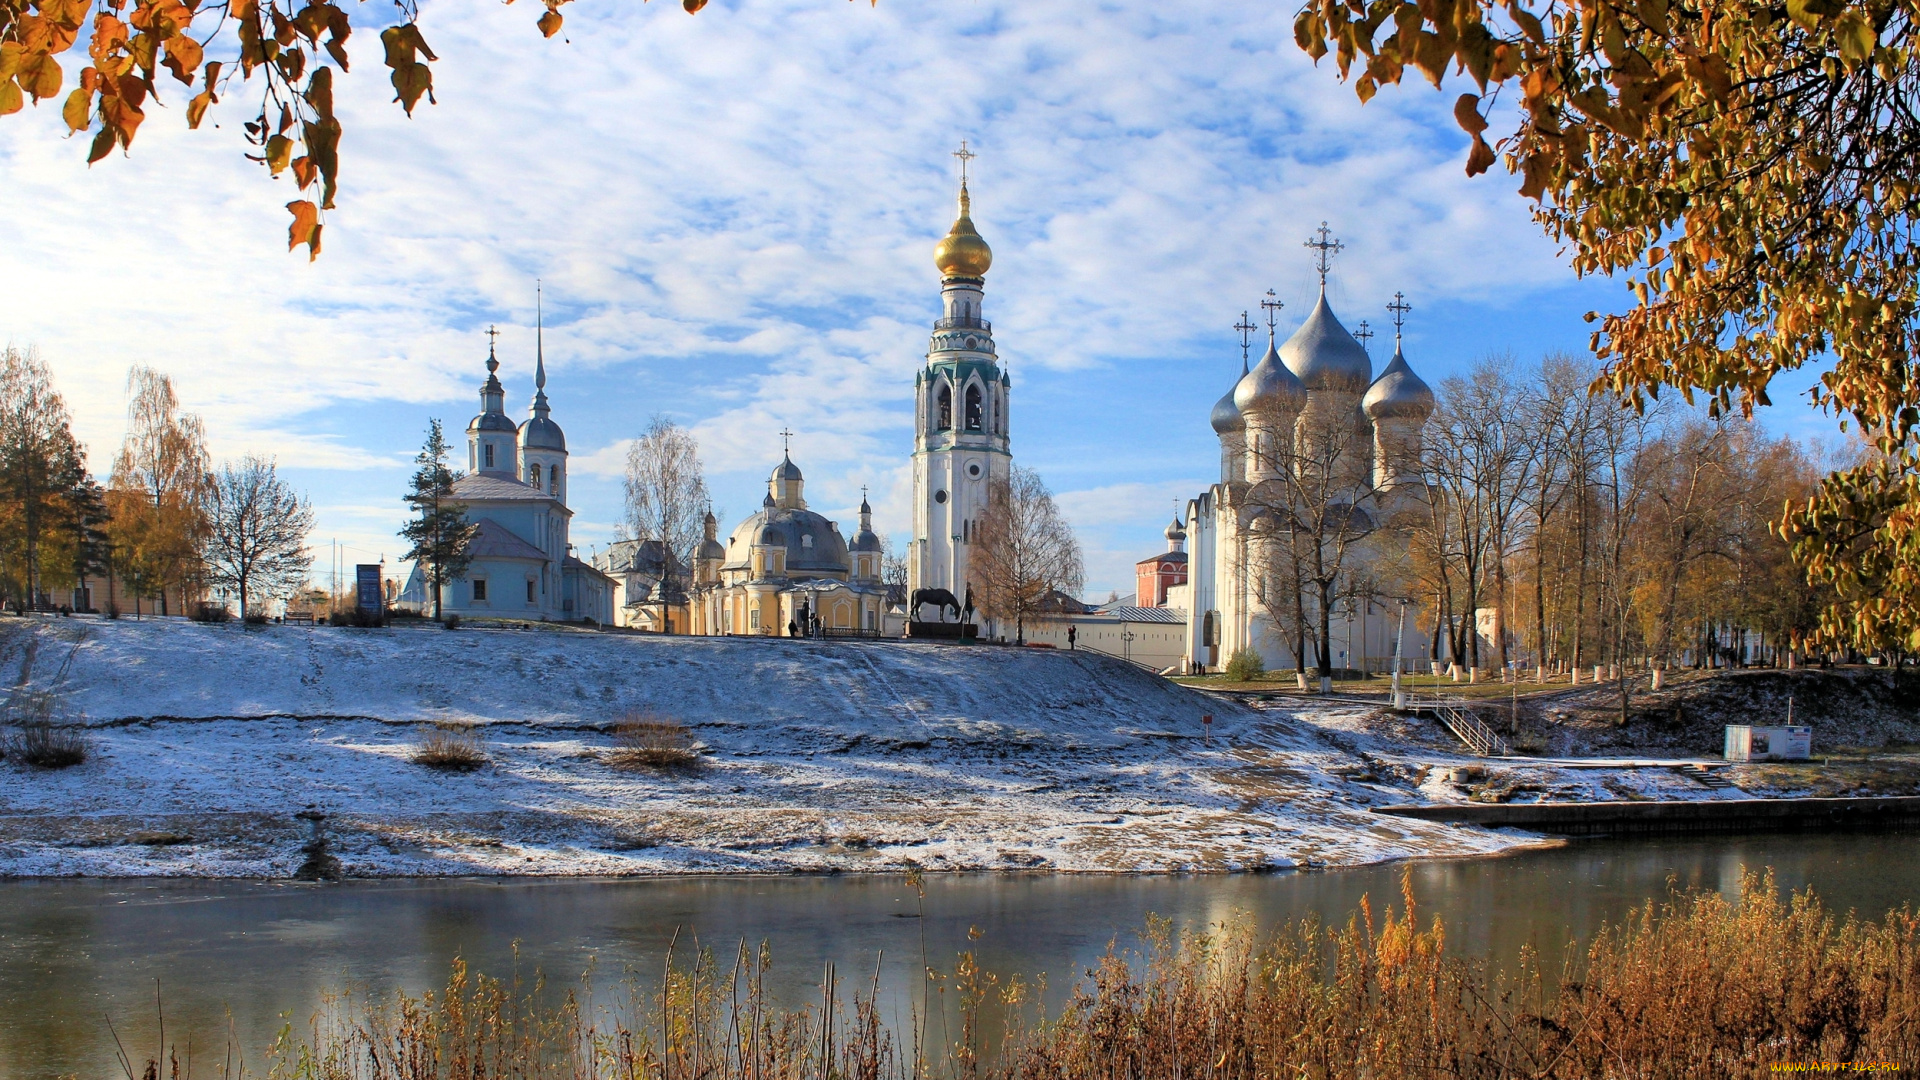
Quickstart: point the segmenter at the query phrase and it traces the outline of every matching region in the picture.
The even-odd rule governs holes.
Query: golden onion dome
[[[936,244],[934,255],[936,265],[944,277],[982,278],[992,264],[992,253],[990,247],[978,233],[970,219],[970,197],[963,182],[959,197],[959,215],[946,237]]]

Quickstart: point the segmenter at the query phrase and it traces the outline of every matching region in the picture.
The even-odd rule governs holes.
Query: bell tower
[[[993,480],[1005,480],[1010,466],[1010,380],[998,362],[990,324],[983,316],[984,276],[992,263],[992,252],[971,221],[967,169],[974,155],[964,144],[954,155],[962,163],[957,217],[946,236],[935,246],[934,261],[942,276],[942,316],[935,322],[925,365],[916,376],[916,427],[913,460],[913,540],[908,555],[908,589],[941,588],[964,600],[968,582],[968,549],[974,540]]]

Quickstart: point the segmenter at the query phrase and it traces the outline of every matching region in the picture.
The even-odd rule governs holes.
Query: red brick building
[[[1186,583],[1188,579],[1188,556],[1184,550],[1185,532],[1181,522],[1176,519],[1166,529],[1167,551],[1136,563],[1136,604],[1140,607],[1166,607],[1168,600],[1168,588]]]

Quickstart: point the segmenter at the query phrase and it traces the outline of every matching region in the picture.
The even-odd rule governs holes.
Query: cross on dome
[[[1316,238],[1307,240],[1304,246],[1316,251],[1315,262],[1320,278],[1320,285],[1324,289],[1333,256],[1345,248],[1343,243],[1332,239],[1328,223],[1324,220],[1316,231]]]
[[[963,140],[960,148],[951,155],[959,159],[961,166],[961,179],[963,188],[968,180],[968,168],[970,161],[978,155],[970,151],[967,140]]]
[[[790,440],[794,433],[784,427],[778,434],[783,438],[783,455],[790,456]]]
[[[1275,290],[1270,288],[1266,294],[1267,298],[1260,301],[1260,305],[1265,309],[1270,339],[1274,338],[1276,334],[1277,313],[1284,307],[1284,303],[1278,299]]]
[[[1251,337],[1257,328],[1250,322],[1247,311],[1243,310],[1240,321],[1232,328],[1239,332],[1243,351],[1243,375],[1248,364]]]
[[[499,332],[494,325],[490,325],[486,333],[490,340],[489,345],[489,357],[487,366],[490,373],[497,370],[498,362],[494,352]]]
[[[1400,347],[1402,332],[1406,314],[1412,310],[1412,306],[1404,301],[1404,292],[1396,292],[1394,301],[1386,305],[1387,310],[1392,313],[1396,332],[1396,352]]]
[[[1361,342],[1363,349],[1367,349],[1370,354],[1370,340],[1375,334],[1370,328],[1369,321],[1361,320],[1358,325],[1358,329],[1352,335]]]

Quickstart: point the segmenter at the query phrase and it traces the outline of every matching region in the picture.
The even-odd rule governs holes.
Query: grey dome
[[[879,536],[869,529],[865,529],[858,534],[850,546],[850,551],[864,553],[880,552],[882,548]]]
[[[748,517],[735,528],[727,548],[729,568],[744,569],[749,566],[749,549],[752,544],[783,544],[787,552],[786,568],[789,575],[827,571],[849,572],[852,567],[847,544],[832,522],[810,510],[769,506]]]
[[[783,456],[783,462],[773,470],[770,479],[777,481],[782,480],[802,480],[803,476],[798,467],[787,457]]]
[[[1365,389],[1372,380],[1371,362],[1365,350],[1332,313],[1323,291],[1308,318],[1280,349],[1286,365],[1308,390],[1334,389],[1358,392]]]
[[[1176,517],[1166,529],[1164,534],[1166,538],[1170,540],[1179,539],[1184,539],[1186,534],[1183,523]]]
[[[702,542],[697,550],[696,559],[703,560],[725,560],[725,547],[716,539],[709,539]]]
[[[1240,383],[1236,382],[1235,386],[1227,391],[1212,409],[1210,420],[1213,430],[1220,435],[1234,434],[1244,431],[1245,421],[1234,400],[1235,391]]]
[[[1276,412],[1297,410],[1305,404],[1306,388],[1302,381],[1284,364],[1271,341],[1260,362],[1238,384],[1233,395],[1234,403],[1243,416],[1250,412]]]
[[[525,448],[555,450],[564,452],[566,448],[564,433],[558,424],[550,419],[542,417],[534,417],[520,424],[519,432],[521,443]]]
[[[484,412],[475,416],[467,428],[468,433],[485,432],[499,432],[514,433],[518,430],[516,425],[506,414],[499,412]]]
[[[1374,419],[1397,417],[1425,420],[1435,410],[1435,397],[1430,387],[1413,372],[1400,350],[1396,348],[1394,357],[1368,390],[1362,402],[1368,416]]]

